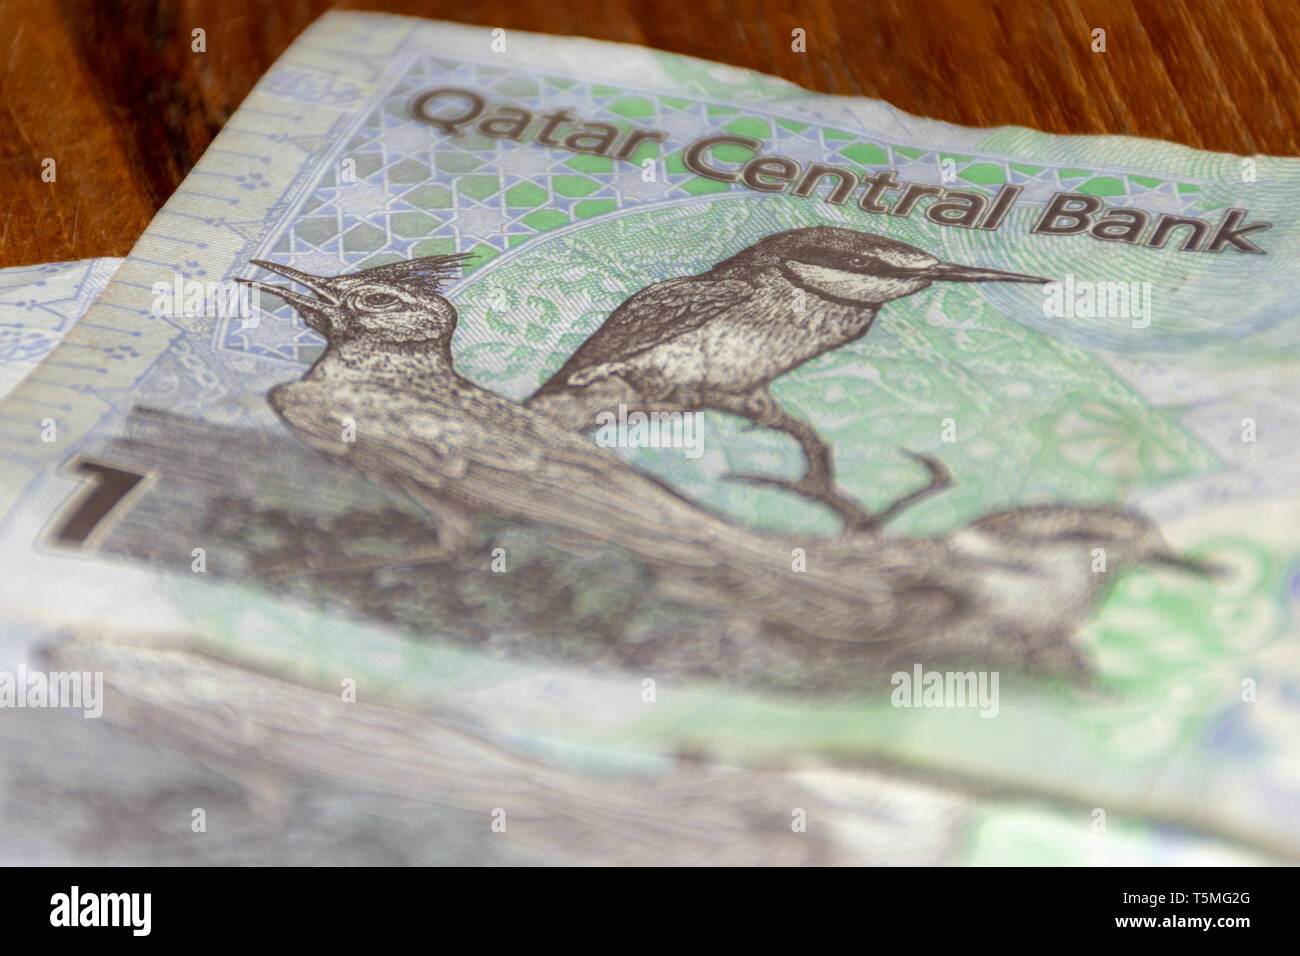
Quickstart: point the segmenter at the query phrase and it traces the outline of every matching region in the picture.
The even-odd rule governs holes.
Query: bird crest
[[[363,277],[401,285],[425,292],[439,292],[444,285],[458,274],[463,263],[474,256],[472,252],[436,255],[395,262],[350,273],[348,277]]]
[[[291,288],[242,277],[236,280],[275,295],[296,308],[305,323],[335,345],[365,335],[380,336],[390,341],[449,340],[457,319],[455,307],[439,292],[473,253],[452,253],[395,262],[335,276],[319,276],[266,260],[249,260],[253,264],[306,287],[313,294],[307,295]]]

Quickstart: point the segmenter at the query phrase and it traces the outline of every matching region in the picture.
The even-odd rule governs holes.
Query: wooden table
[[[126,254],[159,206],[171,194],[251,87],[298,33],[329,6],[381,9],[496,27],[574,34],[637,43],[775,73],[817,91],[882,98],[913,113],[970,125],[1021,124],[1053,132],[1134,134],[1235,153],[1300,154],[1300,5],[1294,0],[1064,0],[981,3],[977,0],[779,0],[694,0],[688,3],[578,0],[518,0],[331,3],[327,0],[183,0],[171,4],[138,0],[0,0],[0,45],[5,63],[0,98],[0,169],[3,175],[0,266]],[[191,30],[206,29],[207,52],[191,52]],[[806,53],[792,51],[791,35],[796,27],[806,32]],[[56,182],[41,180],[44,159],[56,160]],[[1096,29],[1105,30],[1106,52],[1093,52]]]

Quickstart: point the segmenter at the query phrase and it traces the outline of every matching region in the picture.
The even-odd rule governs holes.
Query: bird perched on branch
[[[482,510],[568,526],[583,532],[619,539],[647,558],[691,564],[705,559],[698,546],[732,527],[551,418],[464,379],[455,370],[450,346],[458,314],[438,290],[466,256],[449,254],[401,262],[334,277],[318,277],[270,261],[253,263],[304,285],[313,295],[253,282],[293,305],[308,325],[327,339],[327,350],[301,380],[276,387],[267,396],[273,408],[317,449],[347,458],[402,489],[447,520],[450,537],[468,524],[454,513],[460,509]],[[343,440],[344,418],[355,422],[355,442]]]
[[[747,418],[756,426],[783,430],[799,443],[806,459],[806,474],[794,481],[755,475],[736,475],[732,478],[784,487],[828,506],[844,518],[846,530],[870,529],[898,509],[872,516],[835,488],[832,451],[809,424],[786,411],[769,395],[768,386],[775,379],[807,361],[866,335],[883,304],[925,289],[934,282],[1049,282],[1036,276],[944,262],[918,248],[876,234],[819,225],[769,235],[702,274],[671,279],[644,288],[619,306],[567,361],[526,403],[581,430],[595,426],[597,414],[620,406],[647,413],[716,410]],[[930,470],[931,484],[903,500],[904,504],[947,485],[947,475],[938,461],[910,453]]]
[[[403,491],[434,514],[447,531],[423,559],[435,560],[465,546],[474,515],[484,512],[551,525],[623,548],[642,559],[679,593],[761,623],[763,638],[735,652],[756,662],[751,669],[810,671],[850,685],[884,665],[915,661],[975,660],[1081,673],[1087,669],[1072,640],[1106,578],[1089,568],[1094,547],[1109,549],[1111,566],[1147,562],[1181,564],[1149,520],[1125,509],[1063,506],[1023,509],[988,516],[945,538],[887,538],[860,535],[804,542],[805,567],[794,569],[790,541],[751,532],[691,502],[542,411],[477,386],[456,372],[450,346],[458,311],[438,290],[464,256],[434,256],[327,278],[267,261],[253,263],[305,286],[311,294],[244,279],[292,304],[309,326],[327,339],[327,349],[302,379],[274,387],[267,398],[280,417],[311,446]],[[747,669],[744,659],[708,660],[698,635],[683,635],[673,657],[689,652],[703,657],[699,670],[722,675]]]
[[[675,569],[724,568],[753,582],[789,575],[788,549],[736,525],[690,501],[549,416],[470,382],[456,372],[450,348],[458,311],[438,290],[465,256],[432,256],[333,277],[315,276],[271,261],[253,263],[305,286],[311,294],[242,278],[292,304],[309,326],[327,339],[326,351],[300,380],[272,388],[267,399],[279,415],[315,449],[352,462],[373,476],[400,489],[435,513],[445,527],[445,545],[427,555],[431,559],[466,542],[473,514],[481,511],[563,527],[622,547],[656,566]],[[855,584],[841,583],[840,589],[861,590]]]

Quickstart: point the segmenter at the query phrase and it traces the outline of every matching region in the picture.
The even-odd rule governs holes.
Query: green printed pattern
[[[835,448],[840,483],[872,507],[887,503],[925,480],[922,470],[896,451],[905,448],[938,456],[955,475],[956,487],[899,518],[897,529],[912,533],[943,533],[997,508],[1034,501],[1102,502],[1123,499],[1148,487],[1215,468],[1216,457],[1165,413],[1152,407],[1087,351],[1056,340],[1009,316],[977,285],[941,284],[886,306],[868,336],[794,370],[774,383],[773,393],[788,409],[810,421]],[[659,278],[701,272],[767,233],[809,225],[842,223],[828,207],[780,197],[742,202],[715,202],[629,214],[542,241],[476,273],[455,295],[463,317],[455,345],[459,369],[481,384],[522,398],[543,382],[624,299]],[[691,494],[756,525],[804,532],[829,531],[837,527],[828,514],[781,492],[716,480],[723,473],[750,471],[796,477],[803,463],[796,445],[775,433],[746,431],[739,420],[708,414],[704,456],[695,463],[673,450],[639,450],[635,460]],[[889,235],[932,246],[922,225],[894,220]],[[1006,292],[1038,309],[1038,287]]]

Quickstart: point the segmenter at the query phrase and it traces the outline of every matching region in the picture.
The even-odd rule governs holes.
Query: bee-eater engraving
[[[898,509],[871,516],[835,487],[832,451],[809,424],[784,410],[767,391],[772,381],[807,361],[866,335],[883,305],[927,288],[934,282],[1049,282],[1041,277],[945,262],[916,247],[871,233],[821,225],[769,235],[702,274],[666,280],[644,288],[618,307],[603,324],[526,403],[579,429],[594,427],[598,413],[624,405],[643,412],[716,410],[748,418],[755,426],[781,429],[800,443],[806,462],[806,474],[793,482],[754,474],[728,477],[783,487],[824,503],[844,518],[846,530],[871,529]],[[908,502],[947,485],[947,476],[940,464],[909,452],[931,471],[931,485],[903,499]]]

